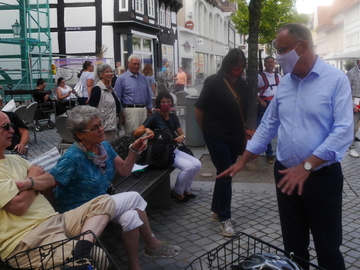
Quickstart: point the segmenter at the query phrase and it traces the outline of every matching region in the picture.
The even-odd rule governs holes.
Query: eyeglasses
[[[161,101],[160,104],[171,104],[173,102],[169,101]]]
[[[295,42],[284,48],[276,48],[275,45],[275,40],[273,40],[272,45],[274,49],[275,47],[277,54],[282,54],[286,53],[289,48],[295,44],[302,42],[304,40],[299,40]]]
[[[11,123],[8,123],[1,125],[0,128],[6,130],[6,131],[10,131],[10,128],[13,128],[13,124]]]
[[[111,69],[110,71],[108,70],[103,72],[103,73],[109,74],[113,74],[114,73]]]
[[[102,123],[100,123],[100,124],[93,127],[93,128],[86,130],[81,130],[84,132],[93,132],[97,131],[102,127],[103,127]]]

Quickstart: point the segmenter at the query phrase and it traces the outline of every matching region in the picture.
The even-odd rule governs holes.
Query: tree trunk
[[[261,0],[251,0],[248,7],[249,11],[249,27],[248,50],[248,57],[247,82],[251,90],[251,94],[249,102],[249,106],[246,121],[247,127],[255,129],[256,127],[257,104],[258,82],[257,78],[258,74],[258,59],[257,55],[258,51],[258,41],[259,29],[261,13]]]

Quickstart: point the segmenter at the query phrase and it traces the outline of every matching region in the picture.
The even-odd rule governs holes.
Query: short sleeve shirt
[[[156,112],[147,118],[143,124],[146,128],[155,129],[169,129],[170,126],[171,128],[171,130],[175,131],[180,127],[180,123],[178,117],[174,114],[170,113],[169,115],[170,117],[168,121],[165,120],[162,115],[158,112]]]
[[[0,255],[3,260],[9,255],[23,238],[38,224],[50,217],[57,214],[45,197],[40,192],[35,198],[25,214],[21,216],[14,215],[4,210],[3,207],[7,204],[17,195],[19,191],[15,183],[16,180],[21,180],[26,178],[28,169],[33,165],[17,155],[5,155],[5,159],[0,159],[0,224],[1,222],[0,231]]]
[[[233,142],[241,139],[244,132],[244,127],[239,108],[232,93],[224,81],[222,76],[217,74],[210,76],[205,80],[203,88],[198,99],[194,106],[204,112],[203,125],[203,133],[207,135],[212,136],[217,139],[225,141]],[[246,116],[249,90],[244,80],[240,76],[234,84],[234,88],[240,97],[242,110],[244,114],[244,118],[246,121]]]

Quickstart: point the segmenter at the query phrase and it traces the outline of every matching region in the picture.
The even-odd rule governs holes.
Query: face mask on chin
[[[244,69],[238,68],[232,68],[231,67],[229,76],[233,78],[236,78],[240,76],[243,70]]]
[[[297,47],[287,53],[281,55],[277,54],[276,55],[276,60],[283,70],[284,72],[284,74],[291,73],[293,70],[296,64],[302,55],[300,56],[299,57],[295,50]]]

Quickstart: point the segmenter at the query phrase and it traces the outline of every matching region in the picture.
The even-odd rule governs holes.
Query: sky
[[[304,13],[309,14],[314,12],[316,8],[316,6],[323,6],[332,5],[330,4],[334,1],[332,0],[296,0],[296,5],[298,13]]]

